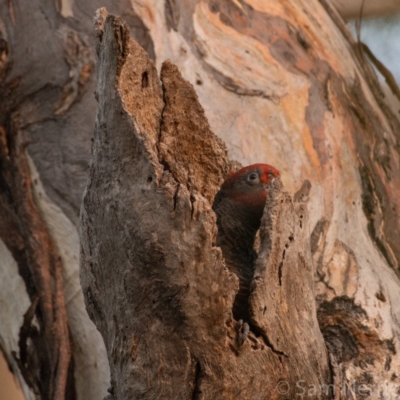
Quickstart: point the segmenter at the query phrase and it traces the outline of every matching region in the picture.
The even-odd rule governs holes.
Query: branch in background
[[[394,96],[400,101],[400,90],[398,85],[393,75],[389,69],[385,67],[383,63],[378,60],[367,45],[364,43],[360,42],[361,47],[364,52],[368,57],[373,64],[385,79],[387,84],[391,90]]]
[[[400,3],[396,0],[382,0],[378,1],[374,0],[365,0],[364,14],[366,17],[370,17],[388,15],[392,15],[396,13],[400,12]],[[364,0],[333,0],[332,3],[338,10],[344,18],[349,19],[355,18],[359,15],[359,11],[362,4]]]

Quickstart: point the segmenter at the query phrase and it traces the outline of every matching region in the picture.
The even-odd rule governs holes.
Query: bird
[[[235,297],[232,311],[235,321],[250,321],[248,302],[257,254],[254,248],[255,237],[260,225],[266,201],[268,190],[275,179],[280,177],[280,172],[273,166],[266,164],[253,164],[230,173],[215,196],[212,208],[216,215],[218,232],[215,244],[220,247],[227,267],[239,278],[239,289]]]

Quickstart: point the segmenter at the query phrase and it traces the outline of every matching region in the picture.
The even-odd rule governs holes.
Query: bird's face
[[[279,170],[267,164],[253,164],[230,174],[215,197],[213,205],[213,209],[217,216],[217,219],[219,243],[228,242],[232,245],[236,246],[241,243],[250,248],[252,254],[255,235],[260,226],[266,202],[267,193],[272,182],[280,176]]]
[[[250,214],[254,214],[255,218],[261,218],[265,204],[268,190],[273,181],[281,175],[276,168],[267,164],[255,164],[243,168],[233,173],[226,179],[221,188],[227,198],[234,202],[240,207],[247,210]]]
[[[266,197],[267,191],[271,184],[280,174],[276,168],[267,164],[255,164],[243,168],[233,173],[227,178],[222,186],[222,190],[223,190],[229,193],[233,196],[252,195],[263,193]]]

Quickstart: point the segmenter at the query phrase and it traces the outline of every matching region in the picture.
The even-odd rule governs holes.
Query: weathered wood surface
[[[282,172],[285,188],[292,193],[303,187],[296,197],[308,199],[313,259],[315,263],[319,322],[332,353],[337,355],[336,381],[354,386],[365,384],[373,392],[372,398],[396,399],[399,382],[399,344],[400,297],[398,273],[399,257],[399,142],[398,115],[387,105],[376,79],[338,15],[325,0],[184,2],[126,1],[115,2],[88,0],[77,2],[67,0],[51,3],[35,0],[30,2],[1,0],[0,5],[0,124],[9,141],[19,131],[23,147],[29,155],[25,179],[36,194],[34,199],[62,262],[69,327],[74,344],[72,351],[75,369],[75,387],[79,398],[100,398],[108,386],[108,366],[100,338],[84,309],[77,273],[78,238],[76,226],[82,193],[86,182],[95,109],[94,49],[91,18],[98,7],[104,6],[127,21],[134,37],[150,52],[158,67],[168,58],[177,65],[183,76],[194,85],[212,130],[226,143],[229,156],[245,164],[264,161],[274,165]],[[0,324],[1,348],[30,399],[35,397],[20,372],[12,352],[20,356],[19,336],[24,317],[33,300],[25,289],[32,284],[20,271],[23,266],[3,243],[14,231],[0,229],[1,243],[0,294],[1,298],[0,317],[7,324]],[[12,186],[15,197],[19,188]]]
[[[81,243],[81,280],[89,312],[103,336],[108,352],[115,398],[233,399],[238,397],[247,398],[278,399],[294,395],[299,380],[320,385],[331,383],[326,348],[318,326],[313,289],[313,272],[304,205],[294,206],[289,196],[278,188],[269,195],[265,220],[265,228],[261,229],[261,256],[257,264],[254,290],[250,303],[253,324],[257,327],[240,346],[241,331],[232,315],[233,300],[238,289],[238,280],[224,265],[220,249],[214,245],[216,238],[215,216],[211,208],[214,196],[231,167],[225,146],[211,131],[193,87],[182,78],[176,66],[167,61],[162,64],[160,83],[155,66],[141,47],[129,37],[128,27],[117,17],[106,16],[104,9],[97,18],[98,84],[96,94],[99,100],[88,185],[83,201]],[[285,382],[292,388],[287,391],[281,386]],[[330,398],[323,394],[314,398]]]

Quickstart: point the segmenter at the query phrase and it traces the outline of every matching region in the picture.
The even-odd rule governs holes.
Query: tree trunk
[[[224,144],[211,132],[192,85],[183,80],[174,64],[166,61],[161,68],[161,86],[156,69],[142,48],[130,38],[128,28],[117,18],[100,14],[96,22],[98,31],[98,86],[96,91],[99,101],[88,186],[84,196],[82,214],[81,280],[89,313],[104,338],[110,362],[113,394],[117,399],[140,398],[202,398],[206,399],[255,398],[281,399],[280,390],[293,397],[298,380],[322,385],[330,381],[326,349],[318,325],[314,300],[311,255],[306,228],[306,212],[303,206],[294,206],[289,196],[278,189],[271,190],[261,235],[260,257],[256,267],[250,303],[252,331],[243,332],[248,321],[239,323],[232,318],[232,306],[238,287],[237,279],[223,264],[221,250],[214,245],[216,238],[215,216],[211,208],[212,201],[231,165]],[[327,393],[314,398],[329,398]]]
[[[95,213],[94,202],[104,203],[104,224],[84,214],[85,227],[97,227],[91,239],[108,239],[84,248],[83,273],[87,307],[105,339],[116,398],[122,390],[146,391],[140,371],[147,371],[145,383],[156,382],[152,389],[165,399],[174,382],[186,378],[181,397],[198,396],[221,389],[221,398],[258,389],[266,399],[279,395],[275,382],[287,382],[290,395],[313,394],[313,385],[335,383],[335,398],[372,398],[397,399],[399,387],[399,224],[399,119],[386,102],[373,71],[334,9],[325,0],[220,2],[121,2],[117,5],[61,1],[56,5],[39,1],[27,3],[15,1],[1,3],[0,40],[0,148],[1,321],[0,330],[1,348],[29,398],[53,398],[61,390],[63,398],[102,398],[108,385],[108,366],[102,341],[86,314],[77,276],[78,212],[86,176],[94,114],[94,82],[90,16],[102,4],[128,21],[132,34],[155,60],[158,70],[167,57],[195,87],[199,99],[169,62],[162,69],[163,90],[151,74],[129,84],[148,92],[150,83],[155,91],[150,97],[130,90],[115,97],[109,112],[121,107],[113,122],[119,130],[97,125],[90,183],[101,166],[109,179],[121,173],[121,181],[100,181],[103,193],[94,197],[96,187],[88,187],[85,206]],[[209,208],[214,193],[231,164],[220,141],[216,140],[211,130],[226,143],[229,157],[242,163],[267,162],[280,169],[285,190],[294,194],[294,203],[281,191],[268,199],[256,277],[251,303],[257,331],[247,333],[230,318],[230,308],[238,280],[222,268],[221,254],[211,241],[215,234],[214,217]],[[318,322],[329,352],[329,372],[316,326],[313,302],[308,300],[312,291],[305,233],[296,233],[280,270],[285,236],[273,234],[297,221],[300,204],[297,199],[307,203],[310,248],[315,268],[314,282]],[[111,93],[110,81],[125,82],[145,60],[131,61],[127,52],[116,65],[131,66],[108,76],[101,85]],[[133,264],[117,279],[125,265],[113,265],[113,271],[98,266],[124,259]],[[195,154],[187,133],[205,132]],[[279,214],[278,197],[290,211],[285,221],[272,217]],[[302,324],[284,328],[304,309]],[[116,41],[126,50],[126,29]],[[180,96],[187,96],[188,109],[175,99]],[[107,99],[98,90],[99,110]],[[132,383],[119,384],[127,375],[136,377]],[[268,250],[268,237],[276,246],[276,253]],[[109,159],[117,151],[126,154],[125,158]],[[267,306],[265,315],[257,315],[258,306]],[[307,375],[304,366],[296,367],[301,360],[310,364]],[[179,138],[172,135],[176,130],[185,121]],[[121,304],[137,304],[138,309],[122,308]],[[183,261],[180,274],[175,270],[177,260]],[[304,295],[298,298],[294,289],[302,287]],[[147,290],[144,303],[138,304],[143,291]],[[322,397],[326,391],[317,390],[314,398]],[[215,348],[212,360],[204,355]],[[126,251],[111,259],[118,248]],[[130,227],[129,233],[118,230],[122,226]],[[143,358],[147,342],[149,359]],[[88,282],[88,271],[97,279]],[[107,59],[109,69],[117,60]],[[301,270],[300,253],[306,262]],[[251,376],[258,385],[247,384]],[[98,139],[110,138],[99,146]],[[144,281],[129,280],[132,275]]]

